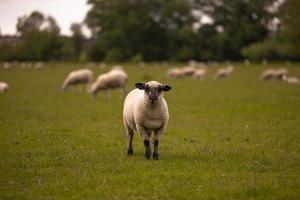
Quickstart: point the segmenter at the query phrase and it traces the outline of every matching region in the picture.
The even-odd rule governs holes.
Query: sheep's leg
[[[158,160],[159,154],[158,154],[159,138],[161,134],[162,134],[165,129],[165,126],[164,126],[160,128],[155,130],[154,133],[153,143],[154,147],[153,158],[154,160]]]
[[[144,146],[144,155],[146,159],[150,159],[151,152],[150,141],[150,136],[149,132],[146,131],[143,127],[139,126],[137,128],[139,133],[141,134],[143,140]]]
[[[86,92],[89,93],[91,89],[91,85],[92,86],[90,82],[88,82],[86,86]]]
[[[103,92],[105,92],[105,95],[107,99],[110,99],[110,93],[108,89],[107,89]]]
[[[127,88],[124,87],[120,88],[120,93],[122,97],[125,97],[126,95],[126,89]]]
[[[133,151],[132,142],[133,141],[134,131],[128,127],[127,128],[127,134],[128,138],[127,153],[129,155],[133,155]]]

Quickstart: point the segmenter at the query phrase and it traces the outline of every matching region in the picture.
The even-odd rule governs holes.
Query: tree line
[[[299,12],[300,8],[300,1],[294,0],[177,0],[170,1],[159,0],[88,0],[87,2],[91,7],[87,14],[84,22],[89,28],[92,34],[91,38],[85,38],[82,32],[82,24],[78,23],[71,24],[72,36],[68,37],[60,35],[60,29],[53,17],[49,16],[44,16],[41,12],[35,11],[28,16],[21,16],[17,22],[17,33],[21,40],[16,46],[8,43],[0,43],[0,60],[47,61],[57,60],[70,61],[130,61],[134,62],[145,61],[164,61],[211,60],[237,60],[248,58],[256,60],[265,59],[289,59],[298,60],[300,56],[300,33],[297,26],[300,22]]]

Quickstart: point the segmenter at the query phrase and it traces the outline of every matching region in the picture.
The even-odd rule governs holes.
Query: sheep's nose
[[[150,100],[152,101],[156,101],[157,99],[156,95],[150,95]]]

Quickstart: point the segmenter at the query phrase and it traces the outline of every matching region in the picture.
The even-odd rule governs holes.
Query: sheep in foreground
[[[146,83],[136,83],[135,85],[138,89],[132,90],[127,96],[124,103],[123,116],[124,125],[127,132],[128,139],[128,143],[127,150],[128,155],[132,155],[133,151],[132,142],[135,130],[139,132],[143,140],[144,146],[144,155],[146,159],[149,159],[151,154],[150,140],[151,132],[154,132],[153,142],[154,146],[153,158],[156,160],[158,159],[158,148],[160,135],[163,133],[166,128],[169,117],[168,108],[167,104],[163,96],[163,92],[171,90],[170,86],[155,81],[151,81]]]
[[[5,82],[0,82],[0,91],[1,93],[6,92],[8,91],[9,87],[7,83]]]
[[[79,69],[81,70],[76,70],[71,72],[65,79],[63,83],[62,88],[64,91],[67,87],[72,86],[73,86],[81,84],[88,84],[88,86],[92,83],[93,73],[91,70],[87,69]]]
[[[125,96],[126,92],[126,85],[128,80],[128,76],[126,72],[123,70],[121,66],[116,66],[110,71],[106,73],[100,75],[97,79],[92,85],[89,91],[90,94],[95,98],[97,94],[100,90],[104,90],[107,97],[109,97],[109,89],[113,89],[120,88],[121,94],[123,96]]]
[[[229,67],[221,68],[218,70],[217,71],[215,75],[215,78],[218,79],[225,78],[229,76],[234,70],[233,66],[227,66]]]
[[[289,77],[285,76],[283,79],[283,82],[290,84],[300,84],[300,79],[296,77]]]

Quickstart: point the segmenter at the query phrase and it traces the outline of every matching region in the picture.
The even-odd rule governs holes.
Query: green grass
[[[184,199],[300,199],[300,87],[279,82],[259,82],[258,77],[265,68],[258,65],[246,66],[238,64],[232,76],[225,80],[215,81],[211,78],[217,67],[211,67],[204,81],[198,81],[187,78],[179,80],[166,80],[163,75],[167,68],[148,65],[144,68],[126,64],[126,70],[129,74],[128,88],[132,89],[135,82],[153,79],[170,84],[174,88],[164,95],[169,105],[170,119],[167,130],[161,138],[160,149],[160,160],[144,160],[142,141],[137,133],[134,138],[134,156],[129,158],[126,154],[126,137],[122,121],[122,110],[123,102],[118,91],[113,91],[111,100],[105,99],[102,92],[94,102],[86,93],[71,89],[64,93],[60,89],[61,84],[68,71],[82,66],[76,64],[50,64],[41,70],[16,68],[8,69],[0,69],[0,79],[9,83],[10,91],[0,96],[0,199]],[[293,64],[289,68],[292,75],[300,77],[300,64]],[[93,69],[96,74],[107,71],[98,69]],[[267,67],[281,67],[280,62]]]

